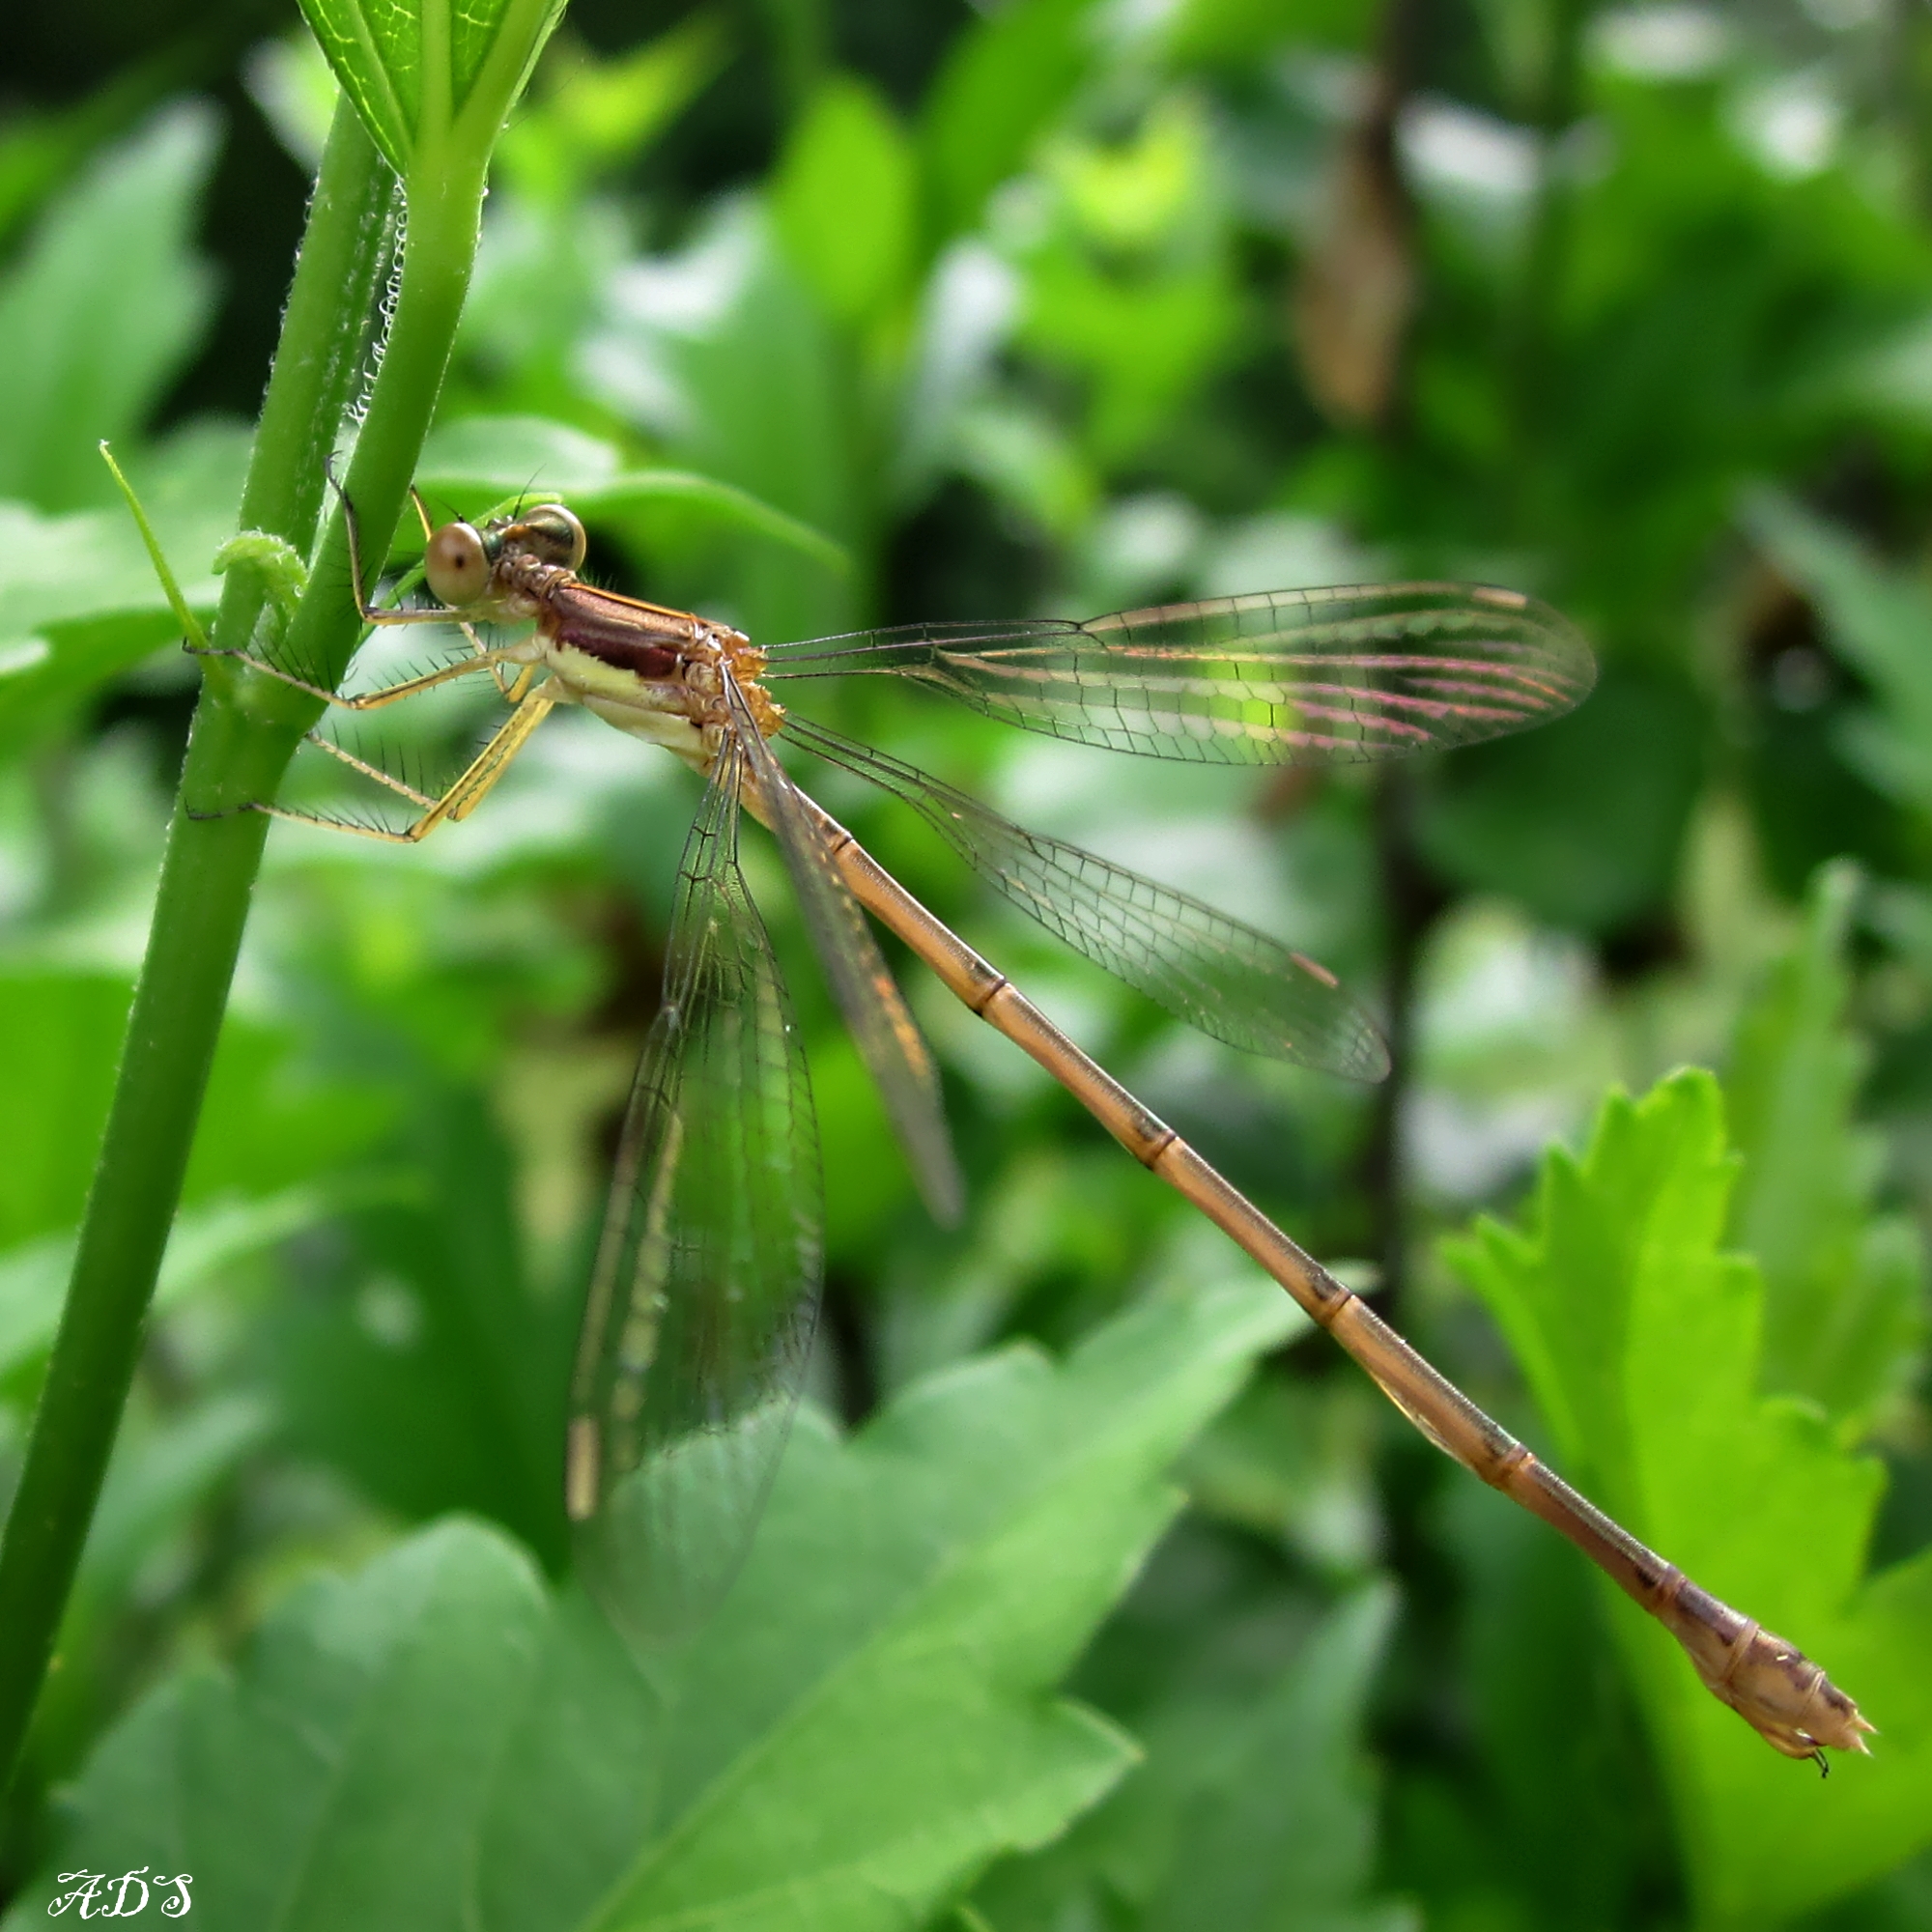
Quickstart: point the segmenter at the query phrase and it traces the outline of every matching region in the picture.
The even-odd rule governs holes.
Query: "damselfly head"
[[[504,556],[527,555],[542,564],[574,572],[582,566],[588,542],[580,520],[562,505],[547,504],[515,517],[497,520],[481,529],[457,520],[438,527],[427,541],[424,562],[425,577],[432,593],[445,606],[464,610],[481,602],[489,595],[496,567]]]
[[[491,557],[515,554],[528,554],[544,564],[576,572],[582,567],[588,542],[582,523],[570,510],[559,504],[543,504],[511,519],[491,524],[485,535]]]
[[[442,525],[431,534],[425,548],[424,574],[432,593],[444,605],[461,610],[477,604],[488,591],[492,570],[491,554],[484,536],[471,525],[458,521]]]

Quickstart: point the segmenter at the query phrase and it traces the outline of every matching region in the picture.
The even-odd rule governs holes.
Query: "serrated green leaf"
[[[214,296],[212,273],[191,248],[192,227],[216,141],[216,118],[204,106],[184,104],[157,117],[146,129],[101,156],[47,213],[21,260],[0,285],[0,496],[59,513],[110,500],[111,489],[95,448],[101,439],[120,440],[135,436],[200,336]]]
[[[428,1532],[349,1580],[328,1580],[303,1591],[271,1619],[237,1676],[203,1668],[173,1677],[108,1737],[89,1768],[82,1794],[81,1861],[98,1849],[100,1865],[192,1873],[196,1918],[236,1930],[336,1926],[454,1928],[465,1922],[462,1892],[450,1881],[475,1861],[475,1828],[546,1640],[549,1608],[533,1565],[497,1533],[456,1522]],[[57,1882],[14,1911],[15,1923],[43,1916]]]
[[[317,40],[384,158],[407,182],[421,153],[434,154],[438,165],[447,164],[452,137],[480,162],[488,153],[562,10],[562,0],[303,0],[303,12]]]
[[[1812,886],[1804,933],[1742,1017],[1726,1091],[1734,1139],[1745,1159],[1728,1231],[1738,1245],[1758,1258],[1766,1289],[1763,1380],[1767,1389],[1809,1396],[1853,1433],[1908,1370],[1922,1325],[1922,1257],[1916,1230],[1904,1216],[1873,1217],[1871,1208],[1884,1154],[1874,1135],[1854,1130],[1851,1112],[1868,1056],[1843,1021],[1851,981],[1842,954],[1859,879],[1854,867],[1825,867]]]
[[[1614,1095],[1605,1105],[1583,1160],[1553,1150],[1522,1228],[1487,1220],[1444,1250],[1453,1266],[1480,1291],[1506,1333],[1557,1443],[1565,1474],[1700,1584],[1799,1645],[1850,1691],[1880,1729],[1872,1759],[1841,1760],[1827,1786],[1772,1751],[1703,1690],[1668,1634],[1617,1594],[1614,1624],[1666,1774],[1693,1890],[1710,1923],[1777,1922],[1853,1888],[1932,1840],[1932,1682],[1922,1662],[1932,1636],[1932,1549],[1867,1578],[1863,1564],[1885,1479],[1882,1464],[1847,1453],[1812,1405],[1758,1392],[1764,1289],[1755,1264],[1719,1247],[1738,1162],[1727,1149],[1716,1079],[1696,1068],[1668,1078],[1640,1102]]]
[[[602,1929],[700,1922],[722,1926],[864,1929],[912,1924],[997,1850],[1040,1843],[1107,1787],[1127,1762],[1125,1742],[1073,1707],[1043,1697],[1129,1577],[1177,1502],[1159,1473],[1190,1435],[1232,1395],[1251,1358],[1295,1325],[1272,1291],[1245,1284],[1143,1309],[1107,1325],[1060,1369],[1025,1350],[978,1360],[916,1385],[842,1455],[815,1430],[794,1443],[779,1487],[816,1470],[818,1509],[772,1513],[744,1580],[680,1674],[679,1700],[706,1713],[702,1730],[684,1721],[666,1768],[666,1801],[683,1813],[675,1833],[638,1863],[596,1921]],[[862,1747],[854,1775],[828,1768]],[[867,1586],[855,1602],[850,1572]]]
[[[801,1420],[750,1565],[717,1622],[687,1649],[639,1666],[576,1597],[549,1598],[525,1555],[494,1530],[452,1520],[414,1538],[353,1579],[314,1585],[274,1613],[238,1670],[176,1675],[102,1744],[75,1794],[74,1828],[52,1871],[142,1865],[194,1874],[194,1907],[215,1928],[357,1926],[358,1932],[696,1926],[851,1932],[916,1925],[998,1852],[1041,1841],[1107,1788],[1133,1755],[1126,1740],[1052,1690],[1176,1506],[1162,1468],[1293,1322],[1286,1300],[1249,1285],[1146,1307],[1100,1331],[1062,1367],[1025,1350],[980,1360],[918,1385],[849,1444],[810,1414]],[[24,1896],[9,1924],[38,1922],[55,1887],[51,1875]]]

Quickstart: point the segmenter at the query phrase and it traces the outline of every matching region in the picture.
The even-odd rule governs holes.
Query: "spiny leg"
[[[329,481],[341,502],[351,563],[351,586],[360,619],[370,626],[402,626],[414,624],[461,622],[449,606],[424,611],[385,611],[369,604],[363,590],[363,569],[360,551],[359,522],[353,501],[331,471]],[[427,523],[426,514],[418,497],[416,500],[418,515]]]
[[[528,675],[536,669],[523,658],[524,644],[485,648],[471,635],[480,654],[441,667],[435,671],[368,693],[347,696],[298,677],[242,649],[213,649],[193,654],[239,658],[251,668],[338,708],[360,711],[380,708],[439,685],[490,668],[506,697],[515,702],[519,695],[527,691]],[[515,686],[505,687],[497,667],[512,662],[522,665],[526,675],[519,677]],[[441,612],[439,620],[447,621],[450,613]]]
[[[491,648],[485,645],[470,623],[452,614],[451,620],[469,642],[475,655],[476,664],[467,668],[474,668],[486,662],[498,691],[506,702],[515,705],[526,694],[537,668],[526,664],[515,681],[505,678],[500,656],[493,657]]]
[[[556,703],[539,693],[526,696],[467,768],[440,797],[430,797],[325,740],[312,739],[323,751],[424,809],[420,817],[400,830],[354,824],[278,805],[258,803],[248,809],[294,822],[317,824],[384,842],[412,844],[421,841],[441,823],[466,818],[501,778],[536,727]]]
[[[350,768],[401,796],[425,810],[433,810],[440,801],[436,795],[424,792],[357,755],[346,748],[312,731],[307,736],[307,742]]]
[[[353,502],[331,472],[329,479],[342,503],[351,560],[351,586],[360,619],[371,626],[453,622],[472,645],[472,658],[371,693],[347,697],[290,672],[244,649],[186,645],[191,654],[238,658],[264,673],[332,705],[358,710],[376,709],[449,680],[488,668],[501,695],[513,703],[527,690],[528,676],[520,676],[514,689],[504,681],[500,666],[517,660],[521,646],[485,647],[472,627],[450,609],[408,611],[382,611],[369,605],[362,591],[359,530]],[[412,485],[411,494],[420,519],[427,528],[427,514]]]
[[[442,801],[442,814],[455,822],[467,818],[497,784],[535,729],[554,706],[555,701],[537,693],[525,697]]]

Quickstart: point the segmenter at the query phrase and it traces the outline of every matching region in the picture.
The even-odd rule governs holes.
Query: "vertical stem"
[[[412,172],[401,283],[394,319],[364,427],[358,437],[345,487],[355,507],[366,590],[371,589],[388,553],[443,377],[473,263],[484,181],[481,161],[471,168],[420,167]],[[362,629],[351,589],[350,545],[341,504],[336,503],[317,556],[310,585],[283,641],[283,656],[316,682],[333,686],[345,669]],[[321,708],[310,704],[303,720],[304,729]]]
[[[0,1785],[12,1776],[57,1634],[139,1353],[143,1321],[179,1196],[267,831],[266,817],[240,808],[271,795],[314,707],[227,660],[209,664],[167,842],[153,923],[104,1141],[82,1226],[74,1269],[0,1552]],[[385,260],[395,182],[346,103],[337,113],[309,217],[243,496],[242,520],[307,549],[319,510],[322,470],[361,361],[369,314]],[[430,262],[417,274],[429,286],[420,318],[398,313],[396,333],[411,343],[398,370],[389,356],[377,394],[409,379],[426,393],[399,398],[380,437],[371,422],[377,474],[413,460],[455,325],[446,284],[468,282],[460,225],[432,211]],[[217,645],[244,649],[262,607],[259,588],[231,577],[216,621]],[[315,607],[355,616],[340,571],[333,585],[320,576],[295,623]],[[480,178],[472,168],[469,242],[472,247]],[[441,350],[433,359],[420,337],[440,326]],[[408,457],[397,454],[413,426]]]
[[[358,118],[344,103],[334,117],[290,293],[277,356],[266,393],[240,509],[240,527],[279,533],[304,552],[312,542],[324,495],[326,459],[364,376],[372,305],[388,271],[397,232],[401,186],[375,150]],[[244,595],[249,577],[242,573],[229,579],[222,603]],[[354,193],[338,213],[327,205],[344,197],[345,186]]]
[[[1421,865],[1412,839],[1413,782],[1406,771],[1385,766],[1377,775],[1373,797],[1378,894],[1384,923],[1384,989],[1390,1068],[1378,1091],[1359,1172],[1370,1219],[1370,1244],[1380,1272],[1379,1309],[1392,1323],[1402,1320],[1406,1280],[1408,1224],[1400,1135],[1412,1070],[1413,1004],[1417,958],[1425,935],[1443,900],[1439,890]],[[1400,115],[1416,79],[1422,17],[1420,0],[1385,0],[1379,25],[1374,92],[1361,138],[1371,141],[1390,195],[1400,207],[1409,264],[1408,304],[1420,302],[1422,274],[1413,216],[1398,163],[1396,141]],[[1382,447],[1391,468],[1399,465],[1412,428],[1405,391],[1406,357],[1391,360],[1388,389],[1378,418]]]
[[[193,822],[178,802],[169,836],[153,929],[128,1030],[117,1088],[70,1287],[0,1553],[0,1775],[11,1776],[53,1646],[138,1356],[143,1321],[174,1213],[268,821],[255,812]],[[205,697],[196,719],[186,768],[197,773],[231,757],[253,769],[261,796],[271,794],[294,740],[283,743],[239,721],[233,706]]]
[[[1414,1009],[1418,962],[1427,934],[1444,905],[1444,893],[1422,863],[1413,839],[1414,780],[1406,770],[1391,765],[1378,772],[1374,796],[1374,827],[1381,902],[1385,921],[1384,982],[1390,1071],[1376,1093],[1369,1141],[1362,1159],[1361,1179],[1367,1197],[1380,1281],[1378,1309],[1392,1325],[1400,1322],[1407,1281],[1408,1221],[1401,1129],[1413,1078]]]

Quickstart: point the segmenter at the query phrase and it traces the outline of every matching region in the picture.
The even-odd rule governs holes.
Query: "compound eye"
[[[576,572],[582,567],[588,543],[582,525],[571,511],[562,505],[551,504],[537,507],[520,521],[530,547],[540,554],[544,562]]]
[[[443,605],[461,610],[479,602],[488,590],[491,569],[482,536],[471,525],[454,521],[438,528],[427,542],[424,560],[425,578],[432,592]]]

